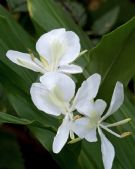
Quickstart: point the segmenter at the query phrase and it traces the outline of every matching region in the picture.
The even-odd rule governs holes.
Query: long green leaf
[[[100,89],[100,96],[102,96],[102,98],[107,98],[111,95],[116,81],[120,81],[126,86],[131,78],[135,73],[135,61],[134,63],[135,57],[135,49],[134,45],[135,33],[135,17],[128,22],[115,30],[112,32],[104,36],[103,38],[97,46],[91,50],[89,54],[90,60],[87,67],[87,71],[91,73],[95,73],[96,72],[102,75],[102,85]]]
[[[4,63],[19,75],[21,79],[23,79],[25,82],[25,86],[29,86],[30,88],[30,84],[36,79],[36,75],[32,72],[28,70],[16,65],[7,59],[6,54],[7,51],[11,49],[20,51],[25,52],[27,52],[28,48],[34,50],[34,47],[33,42],[31,38],[15,21],[8,13],[4,8],[0,6],[0,26],[1,24],[0,31],[0,60]]]
[[[58,3],[57,3],[52,0],[32,0],[27,0],[28,4],[28,8],[30,15],[35,22],[46,31],[48,31],[52,29],[60,28],[61,27],[66,28],[66,29],[75,31],[80,37],[83,48],[89,48],[92,46],[91,42],[84,32],[78,27],[66,11],[65,11],[60,7]]]
[[[26,119],[22,119],[18,117],[5,113],[0,112],[0,123],[9,123],[18,124],[27,125],[32,123],[33,121],[28,120]]]

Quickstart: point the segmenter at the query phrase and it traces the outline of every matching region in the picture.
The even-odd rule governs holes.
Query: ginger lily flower
[[[36,49],[39,54],[40,58],[40,60],[32,55],[34,54],[29,54],[16,51],[12,50],[9,50],[6,54],[7,57],[13,62],[19,65],[32,70],[36,72],[39,72],[43,74],[47,72],[52,72],[56,71],[66,73],[72,74],[76,73],[80,73],[82,72],[82,68],[81,67],[74,64],[70,64],[81,54],[80,51],[80,43],[79,38],[75,33],[71,31],[67,31],[63,28],[59,29],[55,29],[49,32],[42,35],[38,40],[36,44]]]
[[[74,134],[72,130],[72,125],[74,118],[73,114],[74,110],[78,109],[85,101],[93,100],[97,94],[99,87],[101,78],[100,75],[96,74],[90,76],[87,80],[83,82],[81,87],[79,89],[75,97],[74,98],[75,90],[75,84],[73,80],[69,77],[66,75],[59,73],[54,72],[50,72],[40,77],[40,82],[42,83],[35,83],[32,85],[30,93],[31,93],[32,99],[34,103],[38,109],[45,112],[46,113],[56,116],[58,116],[62,114],[64,117],[63,121],[60,127],[59,128],[57,133],[54,139],[53,146],[53,152],[58,153],[63,147],[68,139],[69,135],[71,139],[74,139]]]
[[[128,122],[131,119],[127,119],[111,124],[109,124],[103,121],[105,120],[111,115],[119,109],[119,108],[122,104],[124,100],[124,96],[123,85],[119,82],[117,82],[113,93],[109,109],[108,110],[104,116],[103,113],[106,107],[106,102],[100,99],[97,100],[92,102],[85,102],[83,106],[78,108],[78,111],[85,116],[78,119],[74,121],[74,128],[72,129],[79,137],[83,139],[84,137],[87,141],[92,142],[96,142],[97,140],[96,131],[97,129],[101,139],[101,148],[102,156],[104,167],[106,169],[111,169],[115,154],[114,148],[110,141],[109,141],[103,133],[102,130],[103,129],[114,135],[119,138],[125,137],[126,136],[130,134],[129,132],[126,132],[121,135],[120,135],[116,133],[110,129],[112,127],[121,125]]]

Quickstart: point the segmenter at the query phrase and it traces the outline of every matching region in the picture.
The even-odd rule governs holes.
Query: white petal
[[[71,65],[61,65],[58,70],[60,71],[60,72],[73,74],[80,73],[83,71],[81,67],[73,64],[69,64]]]
[[[66,111],[64,109],[64,104],[66,104],[61,101],[62,100],[57,99],[57,97],[53,95],[54,94],[47,90],[46,88],[43,84],[39,83],[33,83],[30,91],[32,99],[32,100],[37,108],[40,110],[45,112],[46,113],[57,116]]]
[[[97,141],[96,132],[96,127],[90,128],[90,122],[88,118],[84,117],[81,118],[76,120],[75,121],[72,125],[72,129],[74,132],[74,133],[78,135],[81,139],[84,138],[88,141],[90,142],[94,142]]]
[[[99,87],[101,79],[101,76],[98,74],[93,74],[93,75],[89,77],[86,81],[84,81],[78,91],[74,100],[74,105],[76,105],[76,107],[80,107],[81,106],[83,101],[85,102],[86,100],[90,100],[89,101],[94,99],[96,97]]]
[[[96,131],[96,127],[94,128],[89,129],[89,133],[85,136],[85,139],[90,142],[96,142],[97,140]]]
[[[60,127],[59,127],[56,135],[53,142],[53,152],[55,153],[59,153],[63,147],[66,143],[68,139],[70,130],[70,121],[68,115],[66,116],[65,117]]]
[[[102,120],[104,120],[109,116],[118,110],[123,103],[124,99],[124,93],[123,84],[119,82],[117,82],[113,93],[111,101],[110,106],[107,112],[102,118]]]
[[[17,51],[9,50],[6,54],[7,57],[13,62],[19,65],[32,70],[36,72],[39,72],[44,73],[44,68],[41,67],[42,63],[36,58],[41,65],[39,65],[33,61],[31,55],[26,53],[19,52]]]
[[[88,128],[89,123],[89,119],[85,117],[81,117],[83,118],[80,118],[74,121],[73,125],[72,123],[72,128],[75,134],[77,134],[80,138],[84,138],[89,132],[89,126]]]
[[[100,118],[105,109],[107,104],[106,103],[106,102],[100,99],[96,100],[95,102],[93,101],[89,102],[91,101],[83,100],[82,103],[81,101],[79,105],[82,105],[80,106],[76,106],[77,111],[82,114],[91,118],[93,118],[93,114],[95,117],[94,113],[95,114],[99,117],[96,118]]]
[[[75,134],[77,134],[80,138],[84,138],[88,133],[89,131],[88,127],[89,123],[89,119],[84,117],[80,118],[74,121],[73,126],[72,124],[72,128]]]
[[[75,90],[75,84],[73,80],[68,76],[64,74],[60,73],[53,72],[47,73],[46,74],[40,77],[41,84],[42,82],[49,90],[53,90],[59,99],[61,96],[61,100],[62,99],[62,97],[65,102],[69,102],[72,98],[74,96]]]
[[[61,28],[63,29],[55,29],[41,36],[37,42],[36,47],[37,50],[42,57],[45,57],[49,64],[54,63],[60,65],[66,64],[70,63],[76,59],[80,52],[80,44],[78,36],[73,32],[69,31],[65,31],[65,29]]]
[[[93,100],[92,102],[85,100],[87,101],[82,100],[84,101],[79,102],[79,105],[82,105],[80,106],[76,106],[76,108],[79,113],[89,117],[91,116],[91,113],[95,112],[95,106]]]
[[[112,167],[113,162],[115,154],[114,148],[110,141],[107,139],[100,128],[98,128],[98,130],[101,140],[101,148],[102,156],[104,167],[106,169],[111,169]]]
[[[94,108],[95,106],[95,113],[96,111],[100,118],[101,116],[105,110],[105,109],[107,105],[105,101],[100,99],[97,99],[95,102]]]

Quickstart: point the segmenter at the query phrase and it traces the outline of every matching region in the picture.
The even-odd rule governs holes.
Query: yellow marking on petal
[[[68,110],[64,100],[64,96],[63,96],[61,91],[60,90],[56,85],[53,89],[50,90],[52,91],[50,91],[48,99],[49,99],[57,106],[62,108],[64,112],[62,113],[66,113],[67,111]]]
[[[34,55],[31,49],[28,49],[28,53],[30,54],[32,60],[34,61],[35,56]]]
[[[47,69],[49,66],[48,62],[44,57],[40,56],[40,59],[43,64]]]
[[[20,64],[25,65],[26,65],[25,62],[20,59],[17,58],[17,60]]]

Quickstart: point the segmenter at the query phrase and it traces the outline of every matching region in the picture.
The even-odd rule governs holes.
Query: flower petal
[[[85,137],[89,132],[89,128],[88,127],[89,123],[89,119],[85,117],[81,117],[83,118],[80,118],[74,121],[73,125],[72,123],[72,128],[75,134],[76,134],[81,138],[85,138]]]
[[[101,117],[101,116],[105,110],[105,109],[107,105],[105,101],[101,99],[97,99],[95,102],[95,106],[94,104],[95,110],[100,117]]]
[[[39,72],[44,73],[45,70],[44,69],[42,66],[42,64],[37,58],[33,58],[39,61],[38,62],[41,64],[39,65],[32,60],[32,58],[30,54],[20,52],[11,50],[8,50],[8,52],[6,54],[7,57],[13,62],[19,65],[32,70],[36,72]]]
[[[37,108],[40,110],[45,112],[46,113],[57,116],[64,112],[65,112],[64,103],[62,102],[53,95],[54,94],[50,92],[43,84],[39,83],[33,83],[31,88],[30,91],[32,99],[32,100]]]
[[[111,169],[112,167],[113,162],[115,154],[114,148],[110,141],[107,139],[100,128],[98,128],[98,130],[101,140],[101,148],[102,156],[104,167],[106,169]]]
[[[63,147],[66,143],[68,139],[70,130],[70,121],[68,115],[66,115],[61,125],[58,129],[56,136],[54,137],[53,146],[53,152],[55,153],[59,153]]]
[[[91,102],[86,100],[86,101],[79,102],[79,104],[82,106],[76,106],[77,111],[81,114],[86,116],[89,117],[91,116],[91,113],[95,112],[95,106],[93,101]]]
[[[49,89],[47,90],[53,90],[57,96],[61,101],[63,98],[63,101],[68,102],[71,100],[74,95],[75,91],[75,84],[73,80],[68,76],[64,74],[60,73],[52,72],[50,72],[40,77],[41,84],[42,82],[46,87],[47,88]]]
[[[123,84],[119,82],[117,82],[113,93],[111,101],[110,106],[106,114],[102,117],[102,121],[106,119],[107,117],[111,115],[119,109],[119,108],[122,104],[124,100],[124,93]]]
[[[60,72],[73,74],[80,73],[83,71],[81,67],[73,64],[69,64],[71,65],[61,65],[59,69],[58,69]]]
[[[85,102],[86,100],[90,101],[94,99],[96,97],[99,87],[101,79],[101,76],[100,75],[96,73],[97,74],[94,74],[91,76],[85,81],[84,81],[78,91],[74,100],[74,104],[76,108],[80,107],[82,106],[82,102]]]
[[[76,135],[77,134],[81,139],[85,138],[87,141],[91,142],[95,142],[97,141],[96,132],[96,127],[90,128],[90,122],[88,118],[84,117],[81,118],[76,120],[75,121],[72,125],[72,129]]]
[[[54,63],[58,65],[61,65],[70,63],[76,59],[80,52],[80,44],[78,36],[73,32],[69,31],[64,31],[66,30],[62,28],[60,29],[55,29],[47,33],[46,33],[40,37],[36,44],[36,48],[40,55],[45,58],[48,62],[50,64]]]
[[[96,142],[97,140],[96,131],[96,127],[94,128],[89,129],[89,133],[85,136],[85,139],[90,142]]]

